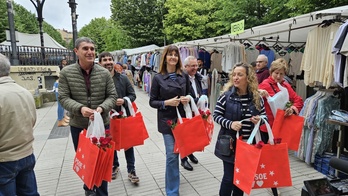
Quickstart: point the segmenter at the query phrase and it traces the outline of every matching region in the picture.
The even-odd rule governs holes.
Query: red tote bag
[[[261,155],[257,166],[257,170],[255,174],[255,178],[253,184],[253,189],[262,188],[266,188],[283,187],[292,186],[291,174],[290,173],[290,168],[287,145],[286,143],[274,144],[276,145],[265,144],[261,149]]]
[[[140,145],[144,145],[144,140],[148,138],[149,136],[146,127],[144,123],[142,114],[139,111],[134,118],[133,116],[128,117],[119,119],[111,119],[110,122],[110,130],[113,140],[115,143],[115,150],[119,150],[124,149],[126,150],[134,146]]]
[[[297,151],[299,147],[299,144],[303,128],[304,122],[304,117],[296,115],[285,116],[285,111],[283,110],[278,109],[273,124],[272,128],[274,136],[274,137],[278,138],[282,138],[282,142],[287,144],[289,149],[292,150]]]
[[[253,145],[243,141],[239,139],[237,139],[235,157],[235,161],[234,176],[233,183],[244,192],[248,194],[249,195],[253,186],[253,180],[256,172],[261,154],[261,149],[257,148]]]
[[[207,135],[208,135],[209,141],[211,141],[213,135],[214,127],[214,122],[210,111],[208,105],[209,107],[209,103],[208,98],[206,95],[201,95],[197,103],[197,107],[201,115],[204,116],[203,119],[203,120]]]
[[[107,152],[107,161],[105,162],[103,174],[104,174],[103,179],[104,180],[110,182],[111,182],[112,177],[112,173],[109,171],[112,171],[113,164],[114,158],[114,148],[115,144],[112,140],[110,143],[111,143],[112,147],[107,149],[106,154]]]
[[[186,120],[181,124],[177,124],[174,129],[173,133],[175,140],[176,147],[178,148],[180,155],[181,159],[197,151],[201,151],[209,144],[209,140],[205,131],[204,123],[202,117],[200,116],[196,116],[191,119]]]
[[[75,156],[73,165],[73,169],[75,172],[89,189],[92,189],[94,185],[94,176],[96,169],[97,161],[99,154],[99,148],[91,142],[89,138],[86,137],[86,130],[84,130],[80,133],[79,137],[79,140],[77,150]]]
[[[100,187],[102,182],[104,173],[103,172],[104,168],[104,164],[107,160],[106,161],[107,155],[107,154],[104,150],[100,149],[99,150],[99,155],[97,160],[96,169],[94,176],[94,184],[96,187]]]
[[[186,119],[182,120],[182,119],[177,107],[176,109],[178,118],[178,122],[173,131],[173,134],[175,139],[174,152],[179,151],[180,157],[183,158],[197,151],[203,151],[205,146],[209,145],[209,140],[203,120],[202,116],[200,115],[197,107],[192,97],[190,95],[191,103],[192,110],[188,104],[184,106],[186,114]],[[192,112],[193,111],[196,116],[192,117]]]
[[[111,116],[110,123],[110,130],[112,138],[115,143],[115,150],[119,150],[124,149],[126,150],[134,146],[143,145],[145,140],[149,137],[146,127],[144,123],[142,114],[138,111],[136,114],[134,111],[133,106],[128,97],[123,98],[127,101],[129,110],[132,116],[119,118],[114,116],[120,114],[115,111]],[[123,114],[126,114],[124,107],[122,106]]]
[[[256,124],[252,133],[247,142],[237,140],[234,175],[235,175],[233,182],[235,185],[248,194],[250,195],[251,189],[262,188],[268,188],[279,187],[292,186],[289,161],[287,147],[286,143],[275,144],[271,128],[266,120],[262,117],[261,119],[265,122],[269,136],[269,144],[259,145],[257,149],[252,143],[255,136],[257,142],[260,141],[260,136],[258,136],[260,123],[261,120]]]

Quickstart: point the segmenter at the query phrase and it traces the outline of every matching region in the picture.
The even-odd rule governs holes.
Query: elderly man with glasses
[[[261,54],[261,55],[258,56],[256,62],[256,73],[259,85],[264,80],[270,76],[269,70],[267,66],[268,63],[268,59],[266,55]]]

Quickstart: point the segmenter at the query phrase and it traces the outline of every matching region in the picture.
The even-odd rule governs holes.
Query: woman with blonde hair
[[[243,140],[247,140],[250,136],[255,124],[260,120],[260,115],[266,115],[263,101],[258,91],[258,81],[254,70],[252,66],[245,63],[238,63],[233,68],[229,76],[229,81],[224,88],[224,92],[218,99],[215,110],[213,115],[214,121],[221,125],[221,128],[218,135],[218,140],[215,147],[215,155],[223,161],[224,174],[222,179],[219,194],[221,196],[230,196],[233,191],[233,196],[243,196],[243,191],[233,184],[233,180],[235,156],[236,142],[236,134],[239,133]],[[230,140],[232,149],[228,148],[228,152],[224,151],[219,140],[222,135],[231,137],[233,139]],[[249,119],[251,120],[240,122],[240,121],[245,119]]]

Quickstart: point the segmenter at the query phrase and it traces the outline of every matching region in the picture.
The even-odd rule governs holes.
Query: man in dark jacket
[[[74,51],[78,59],[77,63],[68,66],[61,70],[60,75],[58,91],[59,95],[58,96],[59,101],[63,107],[70,113],[70,123],[71,134],[75,150],[76,151],[78,144],[80,132],[88,127],[89,120],[94,118],[94,111],[98,112],[102,115],[105,127],[109,127],[109,111],[114,107],[117,95],[113,81],[108,71],[100,66],[94,63],[95,57],[95,46],[93,41],[90,38],[84,37],[76,39]],[[107,181],[103,181],[101,186],[90,191],[85,185],[84,187],[86,196],[92,196],[96,195],[101,196],[108,195]]]
[[[99,56],[99,64],[109,70],[116,88],[117,93],[118,97],[116,101],[116,105],[114,109],[119,112],[121,110],[121,106],[125,107],[127,112],[127,116],[131,115],[130,114],[124,97],[128,97],[132,103],[134,100],[135,102],[136,96],[134,89],[132,85],[126,76],[114,70],[114,61],[112,55],[108,52],[102,52]],[[133,183],[138,183],[140,178],[136,175],[135,168],[135,163],[134,148],[132,147],[124,151],[127,163],[128,179]],[[117,151],[114,151],[114,158],[112,174],[112,179],[116,179],[119,171],[119,163],[117,153]],[[123,67],[121,63],[115,65]]]
[[[259,85],[261,82],[262,84],[262,81],[270,76],[269,70],[267,66],[268,62],[268,59],[266,55],[261,54],[261,55],[258,56],[256,62],[256,72]]]

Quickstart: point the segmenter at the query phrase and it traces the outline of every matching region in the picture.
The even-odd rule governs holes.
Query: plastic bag
[[[90,138],[94,137],[98,138],[103,137],[105,137],[105,128],[102,116],[101,115],[99,112],[94,111],[94,119],[92,122],[91,120],[87,130],[86,137]]]
[[[280,83],[277,83],[278,87],[281,90],[278,92],[272,97],[271,96],[267,97],[267,100],[269,104],[272,111],[273,116],[275,117],[276,115],[277,109],[285,110],[284,109],[286,104],[289,100],[289,94],[287,89],[279,84]]]

